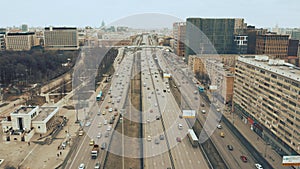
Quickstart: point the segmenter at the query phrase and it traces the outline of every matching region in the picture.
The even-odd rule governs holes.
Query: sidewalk
[[[271,146],[266,144],[266,142],[253,131],[251,129],[251,125],[245,122],[235,114],[232,114],[228,112],[224,112],[223,114],[236,128],[257,150],[257,151],[261,153],[262,155],[274,168],[279,169],[286,169],[290,167],[283,167],[281,163],[282,163],[282,157],[273,150]]]

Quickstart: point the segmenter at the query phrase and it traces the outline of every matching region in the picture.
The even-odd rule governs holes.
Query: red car
[[[247,157],[245,156],[240,156],[241,160],[246,163],[247,161]]]
[[[177,137],[176,140],[177,142],[181,142],[181,138],[179,137]]]

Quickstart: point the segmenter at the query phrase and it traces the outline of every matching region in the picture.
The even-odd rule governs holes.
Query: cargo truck
[[[94,145],[91,152],[91,157],[92,159],[96,159],[98,155],[99,151],[99,145],[95,144]]]

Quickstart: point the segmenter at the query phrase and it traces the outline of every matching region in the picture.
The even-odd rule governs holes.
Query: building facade
[[[79,43],[78,39],[77,28],[73,27],[46,27],[44,31],[44,45],[45,49],[50,50],[78,50],[79,48]]]
[[[235,46],[237,55],[238,54],[247,54],[248,42],[248,36],[244,35],[235,35],[234,38]]]
[[[15,33],[7,33],[6,38],[5,44],[6,46],[6,50],[18,51],[29,50],[34,46],[34,42],[35,34],[34,32],[19,32]]]
[[[176,55],[181,56],[185,56],[185,40],[186,26],[186,22],[177,22],[173,24],[173,28],[174,44],[174,50],[176,54]]]
[[[232,61],[239,55],[207,55],[201,56],[191,55],[189,58],[188,65],[189,69],[193,72],[198,80],[207,88],[209,88],[209,85],[217,85],[218,87],[218,92],[216,92],[216,98],[218,98],[220,102],[224,103],[228,103],[232,101],[233,93],[233,86],[234,78],[232,68],[231,70],[229,64],[234,64],[235,61]]]
[[[286,59],[288,54],[289,35],[285,35],[269,34],[266,34],[262,35],[257,35],[256,40],[256,54],[261,55],[267,55],[277,59]]]
[[[189,55],[202,54],[231,54],[235,53],[234,33],[236,25],[242,25],[240,24],[236,24],[236,19],[232,19],[224,18],[225,19],[217,18],[187,18],[186,27],[186,46],[185,53],[187,61]]]
[[[284,60],[275,60],[271,59],[267,56],[244,56],[238,58],[235,70],[234,97],[235,112],[246,122],[250,123],[254,131],[272,145],[276,151],[282,154],[292,154],[296,152],[300,153],[300,82],[300,69],[288,63],[285,63]]]

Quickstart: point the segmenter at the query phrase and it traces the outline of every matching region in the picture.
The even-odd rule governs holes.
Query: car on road
[[[82,129],[80,129],[78,134],[79,136],[83,136],[84,132]]]
[[[206,110],[204,110],[200,111],[204,114],[206,113]]]
[[[181,130],[183,129],[183,125],[182,124],[178,124],[178,129]]]
[[[223,139],[225,136],[224,132],[221,132],[220,135]]]
[[[89,143],[90,146],[93,146],[94,144],[94,140],[92,138]]]
[[[177,142],[181,142],[181,138],[180,137],[176,137],[176,140]]]
[[[105,115],[107,113],[104,111],[103,110],[102,115]]]
[[[160,140],[164,140],[164,135],[162,134],[159,136]]]
[[[218,129],[222,129],[222,125],[220,124],[218,124],[217,127]]]
[[[110,131],[112,128],[113,127],[109,125],[107,128],[107,131]]]
[[[104,125],[107,125],[108,121],[106,120],[104,120]]]
[[[152,140],[150,134],[147,138],[147,141],[151,141]]]
[[[85,169],[85,164],[83,163],[81,163],[78,168],[79,169]]]
[[[100,162],[97,162],[95,165],[94,169],[100,169],[100,165],[101,167]]]
[[[233,151],[233,146],[231,145],[227,145],[228,150]]]
[[[91,125],[91,122],[89,121],[87,122],[86,122],[85,126],[87,127]]]
[[[97,114],[99,117],[101,114],[100,110]]]
[[[103,144],[102,142],[101,149],[105,149],[106,147],[106,142],[104,142]]]
[[[107,111],[112,112],[113,110],[113,108],[109,108],[109,110]]]
[[[263,169],[262,165],[258,163],[255,163],[255,167],[258,169]]]
[[[241,159],[245,164],[247,161],[247,157],[243,155],[239,157],[241,158]]]
[[[98,128],[101,128],[102,127],[102,123],[100,122],[99,121]]]
[[[155,144],[159,144],[159,139],[157,137],[155,140]]]
[[[108,137],[109,136],[109,132],[107,130],[105,133],[105,137]]]
[[[100,139],[102,135],[101,133],[98,133],[97,138]]]

